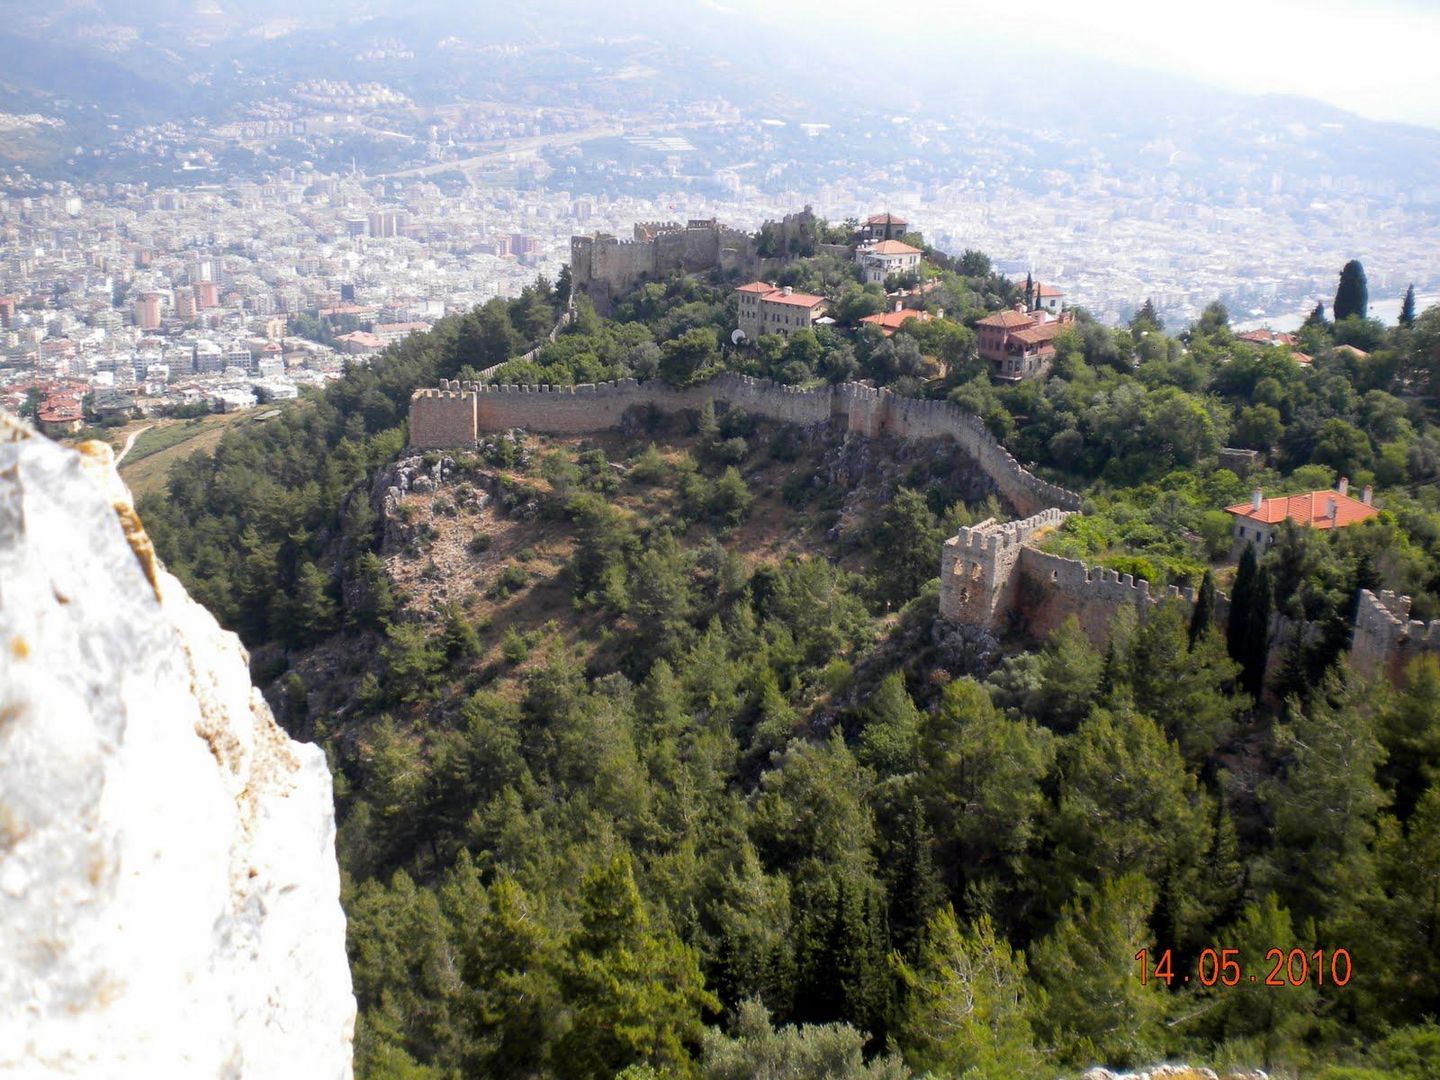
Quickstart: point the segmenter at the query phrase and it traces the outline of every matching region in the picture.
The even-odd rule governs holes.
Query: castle
[[[988,431],[979,418],[947,402],[911,399],[855,382],[804,390],[733,373],[724,373],[706,382],[678,389],[655,379],[642,384],[632,379],[570,387],[519,386],[443,381],[440,388],[415,390],[410,405],[410,446],[422,449],[474,446],[480,432],[516,427],[547,433],[587,433],[618,427],[626,411],[637,406],[653,406],[667,412],[702,409],[706,403],[727,402],[761,418],[804,425],[827,423],[834,417],[843,418],[847,430],[870,438],[886,434],[904,438],[950,438],[990,480],[1001,497],[1020,513],[1032,514],[1051,507],[1078,511],[1080,496],[1029,473]]]
[[[410,407],[410,446],[420,449],[474,447],[481,432],[518,427],[538,432],[576,434],[617,428],[628,409],[648,405],[667,412],[701,409],[707,403],[725,402],[765,419],[807,426],[842,420],[848,432],[868,437],[949,438],[990,481],[996,491],[1024,519],[1006,523],[990,520],[961,529],[942,546],[940,572],[940,614],[945,620],[1001,634],[1016,633],[1042,639],[1073,614],[1092,641],[1105,642],[1114,612],[1128,605],[1143,619],[1157,604],[1170,599],[1192,605],[1196,596],[1191,588],[1153,588],[1148,581],[1040,551],[1038,542],[1081,508],[1080,495],[1036,477],[995,440],[977,417],[947,402],[911,399],[858,383],[802,389],[728,372],[706,382],[678,389],[655,379],[642,384],[632,379],[570,387],[512,386],[442,380],[440,388],[415,390]],[[1360,672],[1397,678],[1410,659],[1425,652],[1440,654],[1440,620],[1427,624],[1409,619],[1409,598],[1365,591],[1361,594],[1350,660]],[[1228,599],[1216,595],[1216,620],[1223,623],[1228,613]]]
[[[814,254],[807,239],[815,236],[818,219],[808,205],[801,211],[787,215],[779,222],[770,222],[753,235],[721,224],[715,219],[693,219],[682,225],[677,222],[642,222],[634,224],[632,238],[626,242],[606,232],[572,237],[570,265],[574,290],[589,297],[599,312],[608,313],[617,297],[623,296],[644,280],[659,280],[676,273],[702,273],[713,270],[738,274],[753,280],[777,268],[795,254]],[[849,257],[849,246],[820,244],[816,249]]]

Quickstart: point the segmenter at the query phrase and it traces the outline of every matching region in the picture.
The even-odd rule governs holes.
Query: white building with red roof
[[[857,248],[855,257],[862,270],[864,282],[884,285],[889,275],[918,272],[922,253],[918,248],[896,240],[882,240],[862,244]]]
[[[751,341],[764,334],[779,334],[785,337],[799,329],[812,329],[817,319],[825,313],[827,302],[824,297],[795,292],[790,286],[780,287],[761,281],[755,281],[737,288],[738,304],[738,326]]]
[[[1250,502],[1227,507],[1226,511],[1234,517],[1233,539],[1238,552],[1247,544],[1255,544],[1261,551],[1272,544],[1281,521],[1291,520],[1302,526],[1319,529],[1343,528],[1376,516],[1379,512],[1372,504],[1373,489],[1366,485],[1359,500],[1348,495],[1349,479],[1342,477],[1334,490],[1320,490],[1294,495],[1265,498],[1260,488],[1255,489]]]

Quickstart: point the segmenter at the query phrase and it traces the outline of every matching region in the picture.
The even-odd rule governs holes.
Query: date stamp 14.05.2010
[[[1269,948],[1262,958],[1244,957],[1238,948],[1204,948],[1195,956],[1193,970],[1177,969],[1171,948],[1153,952],[1144,947],[1135,954],[1142,986],[1153,980],[1172,987],[1177,982],[1205,987],[1234,987],[1244,985],[1296,988],[1308,985],[1344,987],[1351,981],[1353,970],[1350,953],[1344,948],[1305,950],[1297,947],[1288,949]]]

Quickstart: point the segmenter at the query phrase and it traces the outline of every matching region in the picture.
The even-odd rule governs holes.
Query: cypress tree
[[[1248,607],[1243,649],[1241,683],[1244,689],[1258,700],[1263,689],[1269,645],[1269,625],[1274,596],[1269,569],[1262,566],[1256,574],[1251,603]]]
[[[1231,658],[1243,664],[1250,608],[1253,602],[1257,564],[1253,545],[1248,544],[1239,561],[1236,577],[1233,586],[1226,635],[1227,648]]]
[[[1317,301],[1315,307],[1307,317],[1302,325],[1302,329],[1310,327],[1324,327],[1326,324],[1325,311],[1323,301]]]
[[[1413,282],[1408,287],[1403,301],[1399,319],[1399,325],[1407,328],[1413,326],[1415,321],[1415,296]]]
[[[892,944],[906,960],[913,962],[919,954],[927,922],[940,906],[944,892],[933,854],[934,836],[927,822],[920,800],[916,797],[901,824],[896,861],[888,882],[889,919]]]
[[[1201,635],[1213,623],[1215,598],[1215,590],[1211,572],[1208,568],[1203,575],[1189,627],[1189,644],[1192,649]]]
[[[1368,310],[1368,290],[1365,272],[1361,262],[1352,259],[1343,267],[1333,305],[1333,315],[1336,322],[1352,316],[1366,319]]]

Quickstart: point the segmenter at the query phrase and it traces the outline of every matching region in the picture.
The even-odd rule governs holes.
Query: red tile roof
[[[808,308],[812,308],[825,302],[824,297],[800,293],[794,293],[786,294],[778,289],[760,298],[766,303],[775,303]]]
[[[882,255],[901,255],[920,254],[922,250],[895,240],[886,240],[864,246],[863,250],[868,253]]]
[[[1240,517],[1268,524],[1275,524],[1288,519],[1316,528],[1344,527],[1375,516],[1379,512],[1375,507],[1333,490],[1320,490],[1302,494],[1264,499],[1258,511],[1248,502],[1227,507],[1226,511]],[[1336,515],[1333,522],[1329,515],[1329,503],[1333,498],[1336,508]]]
[[[934,318],[929,312],[905,309],[898,312],[892,311],[866,316],[860,320],[863,324],[876,325],[886,332],[887,336],[899,328],[906,320],[915,319],[921,322],[929,322]]]
[[[1036,283],[1035,288],[1035,293],[1037,297],[1059,297],[1065,295],[1063,291],[1053,286]]]
[[[1023,328],[1035,324],[1035,319],[1029,315],[1010,310],[993,313],[980,320],[977,325],[981,326],[1005,328]]]
[[[1041,344],[1051,342],[1066,325],[1059,322],[1047,322],[1033,327],[1011,332],[1010,339],[1026,344]]]
[[[866,225],[905,225],[909,223],[901,217],[887,212],[882,214],[873,215],[867,219]]]
[[[1267,328],[1250,331],[1237,335],[1237,340],[1266,346],[1277,345],[1290,347],[1296,345],[1296,338],[1288,333],[1271,331]]]
[[[762,294],[774,291],[775,286],[762,281],[755,281],[738,287],[736,292],[753,293],[760,293]]]

